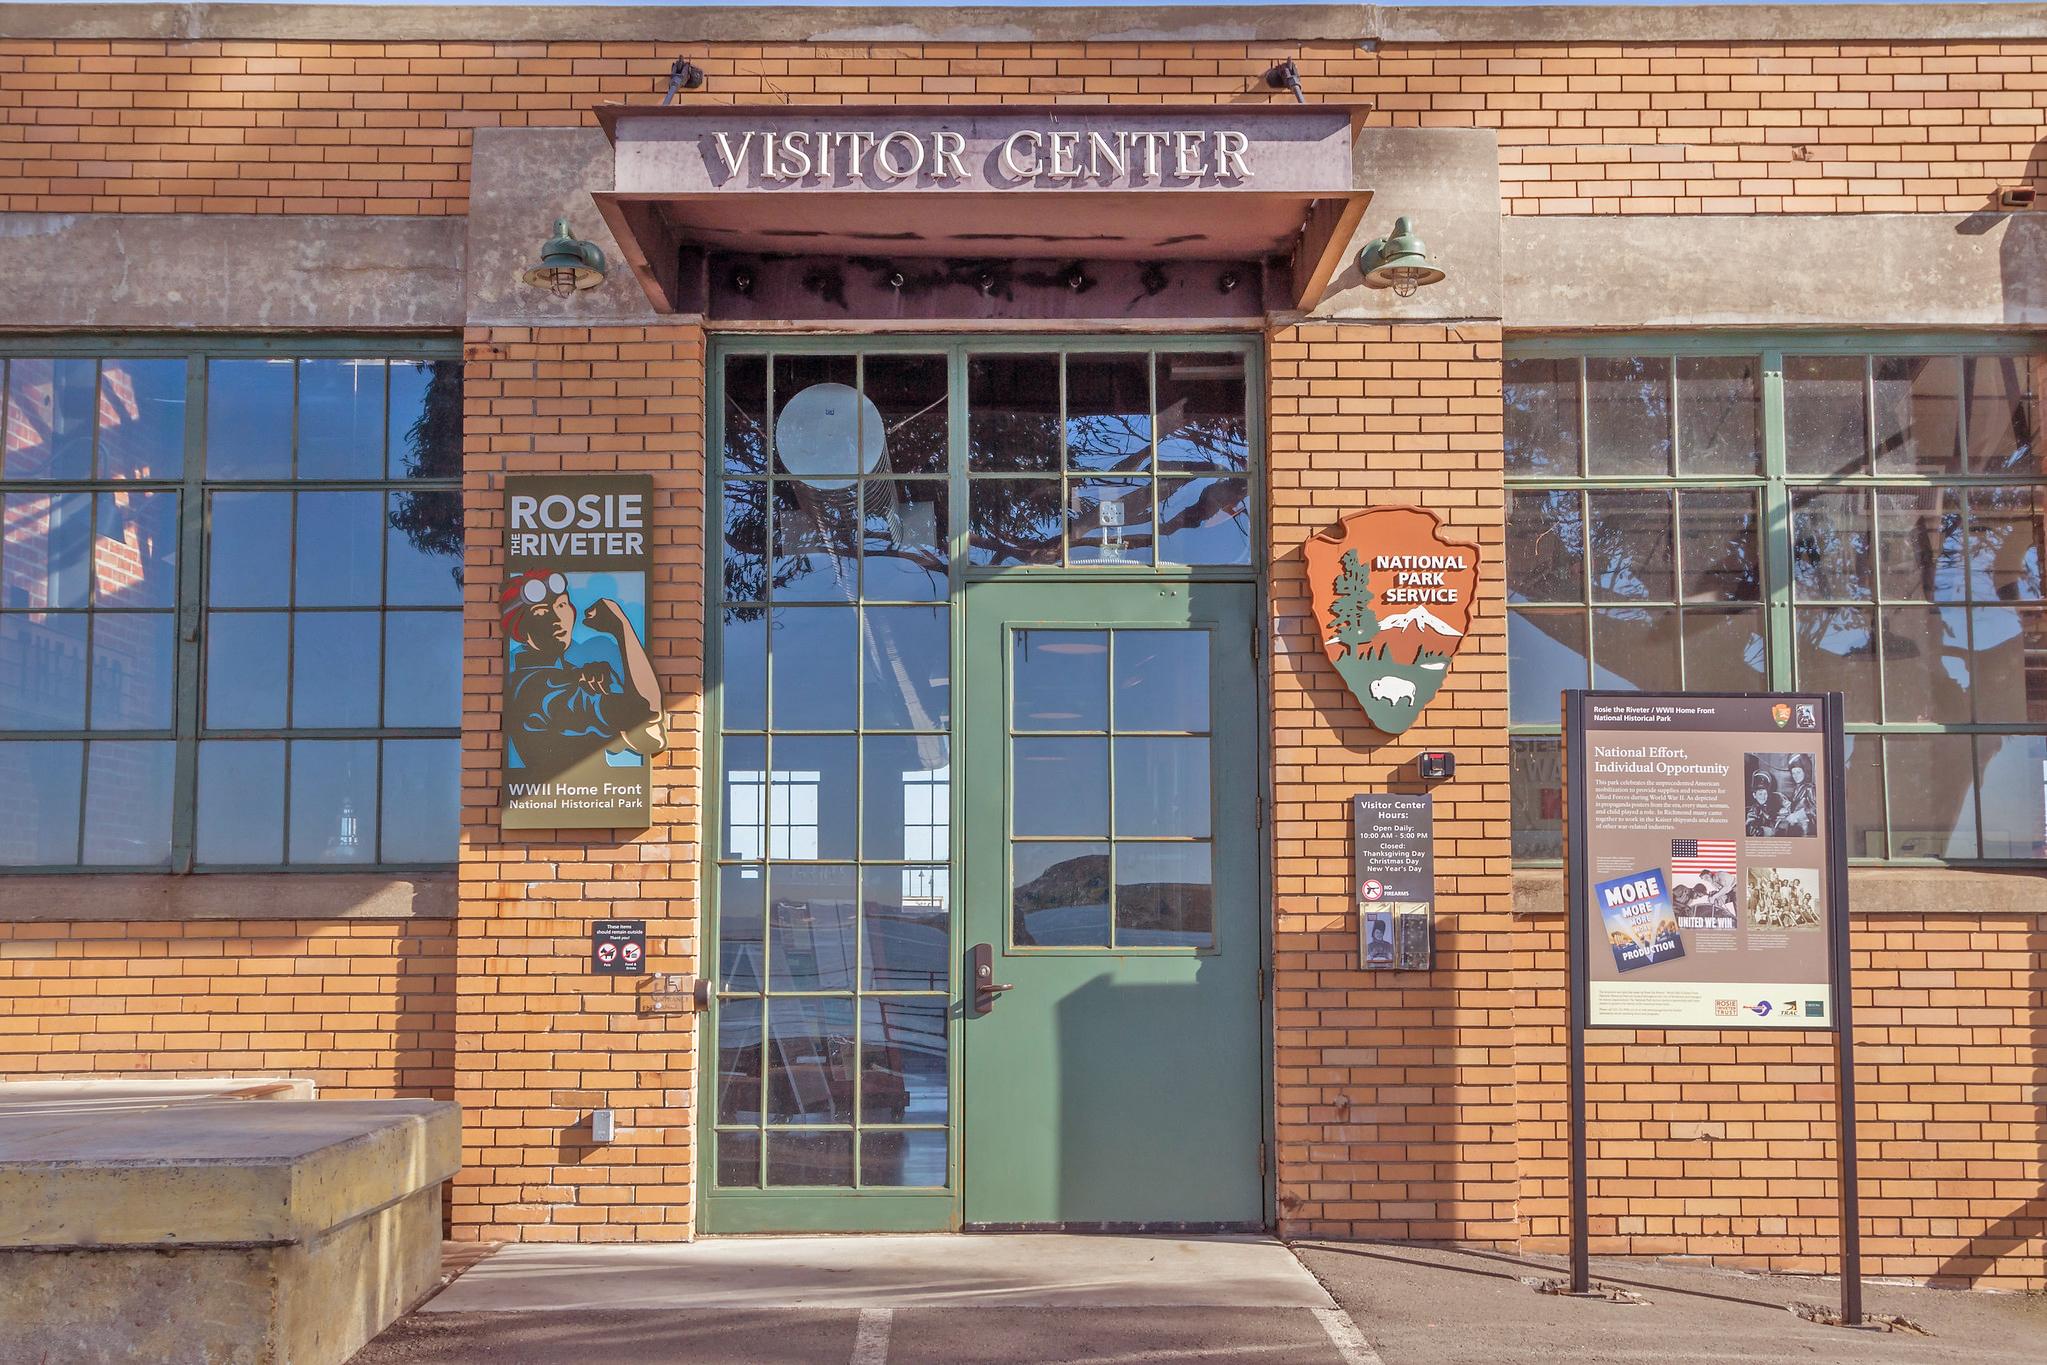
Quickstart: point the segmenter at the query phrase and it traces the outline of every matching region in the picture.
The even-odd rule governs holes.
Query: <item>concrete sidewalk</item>
[[[1040,1361],[1095,1365],[1185,1361],[1310,1365],[1779,1365],[1787,1359],[1903,1365],[2038,1365],[2047,1358],[2047,1298],[1868,1286],[1867,1309],[1914,1319],[1932,1336],[1824,1327],[1793,1316],[1787,1303],[1837,1301],[1836,1282],[1643,1262],[1595,1262],[1596,1278],[1632,1289],[1646,1302],[1632,1305],[1540,1295],[1523,1281],[1562,1274],[1554,1258],[1364,1243],[1309,1243],[1290,1248],[1268,1239],[1038,1235],[721,1238],[677,1247],[508,1247],[490,1256],[362,1352],[356,1365],[489,1361],[496,1365],[691,1361],[711,1365],[990,1365]]]

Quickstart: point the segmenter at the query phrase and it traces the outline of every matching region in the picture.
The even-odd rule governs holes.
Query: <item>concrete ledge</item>
[[[34,875],[0,878],[0,922],[90,921],[275,920],[347,918],[451,918],[457,910],[457,881],[454,872],[405,875],[303,873],[168,875]]]
[[[686,54],[714,42],[910,42],[1235,41],[1281,43],[1335,40],[1413,43],[1777,42],[1859,38],[1892,41],[1903,28],[1913,41],[2020,39],[2047,36],[2047,7],[2035,4],[1917,5],[1704,5],[1693,7],[1448,6],[1442,8],[1368,5],[991,7],[791,6],[382,6],[202,4],[0,4],[0,31],[17,38],[214,40],[267,38],[317,41],[548,40],[652,41]]]
[[[459,1109],[451,1103],[422,1100],[190,1104],[125,1113],[15,1110],[0,1133],[0,1248],[168,1247],[284,1244],[304,1241],[451,1177],[459,1167]]]
[[[0,213],[0,274],[12,281],[5,325],[18,328],[135,329],[335,330],[459,329],[463,320],[464,224],[459,218],[347,215],[249,215]],[[0,7],[0,32],[17,32],[10,21],[36,7]]]
[[[12,1107],[0,1125],[0,1360],[235,1361],[338,1365],[433,1288],[439,1265],[442,1185],[459,1167],[459,1109],[448,1102],[370,1101],[191,1102],[120,1111],[56,1102]]]
[[[1920,868],[1852,868],[1849,877],[1850,913],[1855,917],[1898,915],[1981,918],[2014,915],[2047,915],[2047,872]],[[1514,915],[1529,917],[1564,914],[1564,874],[1561,868],[1518,869],[1514,875]]]
[[[1503,223],[1504,324],[1516,330],[1669,327],[2002,327],[2047,325],[2047,214],[1970,214],[1712,215],[1578,217],[1509,216]]]

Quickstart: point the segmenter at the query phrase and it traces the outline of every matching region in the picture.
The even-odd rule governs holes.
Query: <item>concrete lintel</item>
[[[1504,323],[1515,330],[1630,329],[1660,327],[1861,327],[1990,328],[2047,324],[2047,214],[1969,214],[1714,215],[1577,217],[1517,216],[1504,220]]]
[[[458,328],[462,321],[463,224],[455,218],[342,215],[100,214],[0,213],[0,274],[12,283],[5,321],[9,327],[110,330],[287,329],[373,330]]]
[[[2014,915],[2047,916],[2047,874],[2024,870],[2002,871],[1953,868],[1856,868],[1849,875],[1850,911],[1856,918],[1892,915],[1983,918]],[[1514,914],[1521,917],[1561,915],[1564,909],[1564,873],[1560,868],[1518,869],[1514,875]]]
[[[457,888],[454,873],[420,873],[404,875],[295,873],[157,875],[32,875],[0,879],[0,922],[98,921],[275,920],[451,918],[456,912]]]
[[[1339,267],[1315,310],[1317,318],[1415,321],[1496,319],[1501,316],[1502,229],[1497,135],[1490,129],[1365,129],[1359,129],[1354,145],[1354,185],[1371,193],[1371,202],[1337,263]],[[1356,255],[1370,240],[1390,234],[1397,216],[1410,216],[1431,257],[1446,271],[1446,279],[1403,299],[1388,289],[1366,288]]]
[[[636,274],[636,261],[625,251],[591,195],[593,191],[611,191],[615,183],[613,147],[604,133],[596,128],[476,129],[472,153],[467,252],[466,313],[470,325],[581,326],[660,321]],[[561,299],[522,282],[519,275],[534,262],[556,219],[565,217],[576,235],[595,242],[604,251],[610,271],[602,286]]]
[[[897,6],[643,6],[249,4],[42,4],[0,4],[0,32],[26,39],[489,41],[594,40],[656,42],[686,53],[716,42],[914,43],[1231,41],[1285,44],[1319,41],[1403,43],[1601,43],[1766,42],[1895,38],[1903,18],[1913,41],[2026,39],[2047,36],[2047,6],[2036,4],[1612,6],[1372,6],[1368,5],[903,7]]]

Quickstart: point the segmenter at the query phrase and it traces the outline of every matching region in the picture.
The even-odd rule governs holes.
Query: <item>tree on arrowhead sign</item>
[[[1305,544],[1304,552],[1319,634],[1328,657],[1373,724],[1390,735],[1405,732],[1440,689],[1468,631],[1478,576],[1478,547],[1445,539],[1437,514],[1416,507],[1380,507],[1354,512]]]

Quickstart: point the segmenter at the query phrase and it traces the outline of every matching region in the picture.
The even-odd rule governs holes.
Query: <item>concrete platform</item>
[[[66,1094],[10,1098],[0,1120],[0,1360],[274,1362],[315,1365],[343,1360],[433,1288],[439,1264],[441,1185],[459,1166],[459,1109],[435,1101],[250,1101],[205,1094],[89,1087]]]
[[[677,1246],[509,1246],[482,1262],[425,1306],[426,1314],[558,1311],[978,1308],[1332,1308],[1334,1301],[1281,1243],[1267,1238],[1021,1234],[711,1238]]]

